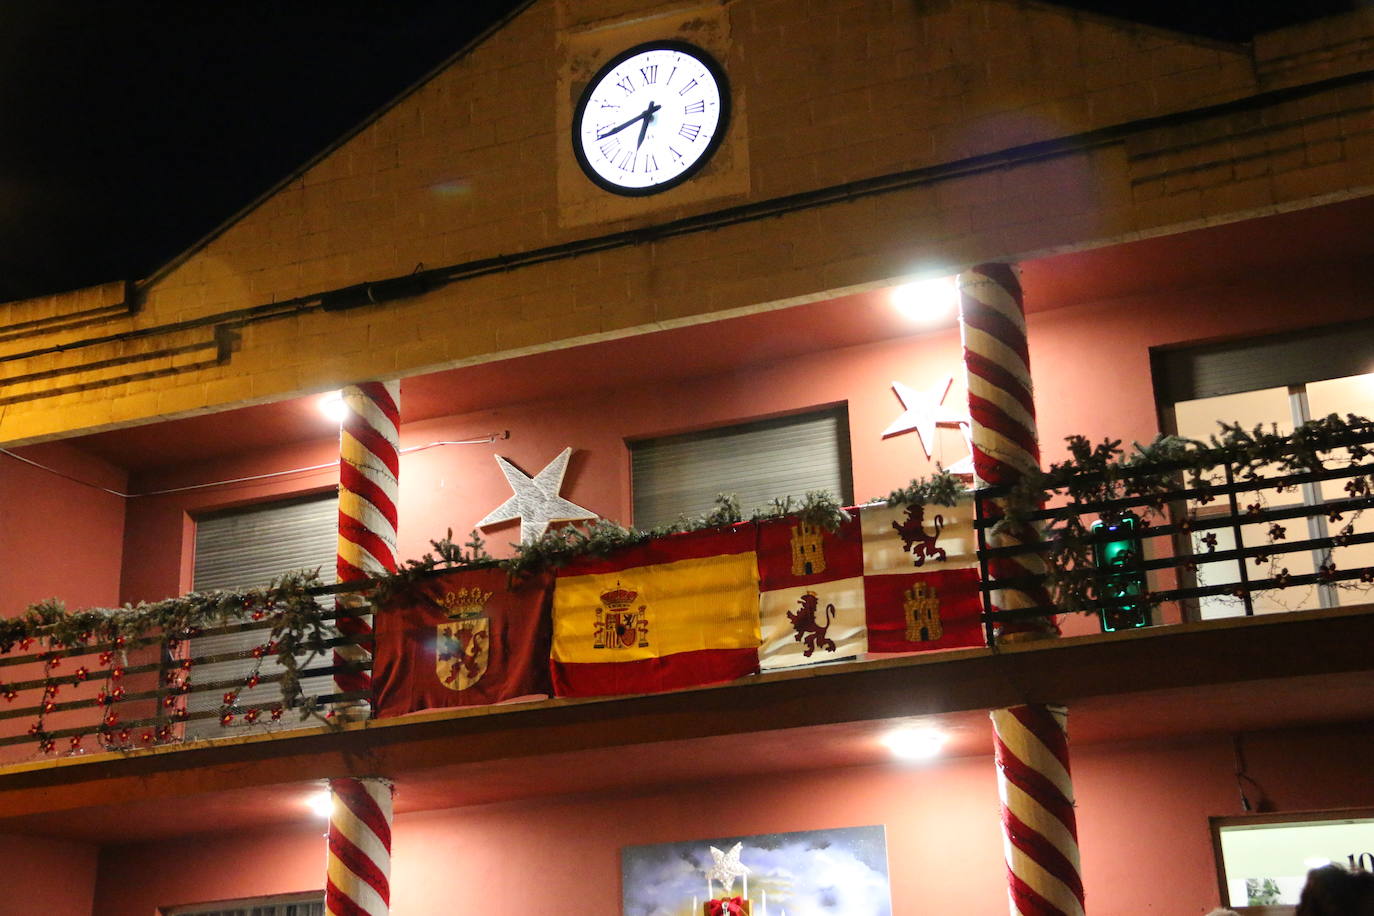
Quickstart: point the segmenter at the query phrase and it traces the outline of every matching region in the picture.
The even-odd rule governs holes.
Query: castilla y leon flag
[[[549,576],[530,577],[511,586],[504,570],[492,569],[449,572],[414,583],[381,603],[374,620],[376,642],[373,677],[376,716],[383,717],[443,707],[484,705],[551,693],[547,665],[550,637],[548,605],[552,582]]]
[[[759,524],[760,610],[762,633],[760,664],[764,670],[852,658],[866,652],[865,597],[863,574],[863,548],[858,518],[852,518],[833,532],[792,517],[763,522]]]
[[[639,694],[726,682],[758,671],[758,575],[755,548],[755,525],[745,523],[726,528],[672,535],[622,550],[606,558],[582,558],[557,573],[553,603],[553,644],[551,662],[555,694],[564,697]]]
[[[899,653],[983,645],[984,639],[980,619],[981,606],[971,499],[965,498],[953,507],[932,505],[890,508],[879,504],[859,509],[862,530],[864,585],[869,653]]]

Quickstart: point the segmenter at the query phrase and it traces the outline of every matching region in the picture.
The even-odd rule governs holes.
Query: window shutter
[[[179,908],[168,912],[168,916],[325,916],[325,905],[321,898],[310,900],[301,899],[301,895],[291,895],[290,898],[263,898],[241,901],[237,903]]]
[[[1374,322],[1362,321],[1239,341],[1154,351],[1153,364],[1158,403],[1168,405],[1183,401],[1363,374],[1374,370]]]
[[[336,581],[337,525],[337,494],[327,496],[277,502],[205,516],[197,520],[193,587],[196,591],[252,587],[267,584],[285,572],[318,569],[323,584]],[[191,652],[197,657],[239,652],[248,657],[195,665],[194,682],[242,681],[250,675],[257,662],[247,654],[266,639],[264,630],[199,637],[191,641]],[[280,700],[279,687],[275,683],[239,689],[240,706],[267,706]],[[245,724],[224,729],[215,718],[187,721],[186,737],[213,737],[253,728]],[[189,694],[187,711],[194,713],[219,709],[223,691],[213,690]],[[334,693],[332,676],[305,678],[301,685],[307,697]],[[280,673],[281,667],[269,656],[259,669],[264,676]],[[311,668],[329,664],[329,658],[311,660]]]
[[[671,523],[683,515],[694,516],[711,510],[719,493],[735,493],[745,514],[769,506],[775,498],[800,497],[808,491],[827,490],[844,504],[853,503],[851,463],[847,409],[842,406],[822,411],[631,443],[634,524],[643,529]]]

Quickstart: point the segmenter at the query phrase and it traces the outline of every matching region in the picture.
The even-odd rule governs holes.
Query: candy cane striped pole
[[[1011,916],[1083,916],[1085,911],[1065,724],[1067,712],[1062,706],[1027,705],[992,711],[991,715],[995,736],[995,756],[1002,807],[1004,847],[1008,875]]]
[[[1067,713],[1061,706],[1027,705],[992,711],[1011,916],[1081,916],[1085,913],[1065,724]],[[1010,485],[1039,469],[1039,453],[1021,286],[1015,269],[1008,265],[987,263],[960,274],[960,319],[968,381],[974,472],[980,485]],[[992,603],[1005,610],[1049,605],[1052,599],[1044,586],[1014,586],[995,590]],[[1039,555],[991,559],[988,571],[993,580],[1046,573],[1045,563]],[[1002,624],[998,641],[1015,641],[1056,636],[1058,631],[1052,620],[1036,618]],[[1025,525],[989,537],[990,547],[1030,544],[1040,540],[1037,528]],[[995,512],[1005,511],[1000,503],[989,500]]]
[[[960,320],[968,385],[973,463],[979,486],[1008,485],[1039,469],[1039,453],[1021,287],[1016,269],[1006,264],[984,264],[959,274]],[[998,579],[1046,575],[1044,559],[1036,553],[1012,557],[997,557],[989,561],[989,572],[995,586]],[[1017,585],[993,591],[993,605],[1008,610],[1050,605],[1051,598],[1045,587]],[[998,639],[1005,641],[1042,637],[1058,633],[1052,618],[1037,618],[1001,623]],[[990,548],[1038,542],[1039,530],[1028,524],[999,531],[989,537]],[[989,500],[989,507],[996,513],[1003,511],[1001,501]]]
[[[329,824],[325,916],[386,916],[389,912],[389,886],[393,787],[389,781],[378,778],[340,778],[329,781],[333,802]]]
[[[344,583],[396,571],[397,514],[399,462],[399,382],[368,382],[346,387],[342,393],[346,413],[340,429],[340,467],[337,572],[339,582]],[[335,685],[339,692],[365,692],[371,690],[371,676],[365,671],[336,670]],[[371,618],[340,616],[337,626],[343,635],[357,639],[372,635]],[[371,652],[362,646],[349,644],[336,647],[334,657],[335,668],[367,661]],[[356,609],[366,605],[359,595],[340,595],[340,607]]]

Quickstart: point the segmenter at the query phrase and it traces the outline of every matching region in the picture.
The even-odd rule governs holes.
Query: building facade
[[[958,418],[969,398],[955,315],[909,318],[892,306],[893,288],[993,262],[1020,267],[1043,460],[1063,460],[1067,436],[1147,442],[1163,431],[1204,438],[1219,420],[1285,425],[1332,413],[1374,414],[1371,256],[1374,252],[1374,14],[1322,19],[1232,47],[1039,3],[996,0],[662,2],[535,0],[152,278],[0,305],[0,498],[7,563],[0,608],[9,617],[54,594],[75,609],[154,600],[235,581],[274,556],[242,561],[233,519],[288,508],[282,541],[334,514],[339,437],[315,401],[346,384],[400,380],[399,558],[417,557],[447,531],[467,532],[512,495],[497,454],[532,476],[572,448],[560,495],[601,518],[647,526],[700,508],[663,469],[690,467],[697,497],[719,471],[764,499],[799,494],[788,474],[815,463],[850,505],[883,495],[969,456]],[[1368,594],[1315,588],[1253,598],[1161,606],[1152,628],[1103,634],[1093,616],[1065,616],[1061,640],[786,671],[699,691],[591,701],[548,701],[252,735],[212,729],[132,750],[43,753],[24,740],[29,718],[0,718],[0,809],[0,849],[15,872],[0,913],[123,916],[324,889],[322,826],[301,804],[329,778],[382,775],[396,782],[390,907],[397,914],[614,912],[621,905],[620,850],[635,845],[862,825],[885,826],[893,913],[1003,913],[1007,892],[987,710],[1030,702],[1068,705],[1084,885],[1092,914],[1202,913],[1224,901],[1211,821],[1264,812],[1294,815],[1373,808]],[[585,92],[617,54],[657,41],[685,42],[719,64],[729,116],[698,170],[662,193],[621,195],[588,178],[572,148]],[[893,762],[878,739],[894,722],[935,722],[951,736],[944,757],[918,766]],[[657,104],[593,126],[601,140],[623,137],[633,176]],[[494,554],[521,534],[508,522],[483,529]],[[892,430],[912,407],[944,421]]]

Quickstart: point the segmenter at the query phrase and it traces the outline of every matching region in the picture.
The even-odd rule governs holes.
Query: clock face
[[[681,183],[703,166],[723,139],[728,122],[729,98],[724,72],[707,53],[686,43],[661,41],[633,47],[609,61],[592,79],[579,102],[573,125],[573,145],[579,164],[593,182],[614,193],[635,196],[653,194]]]

